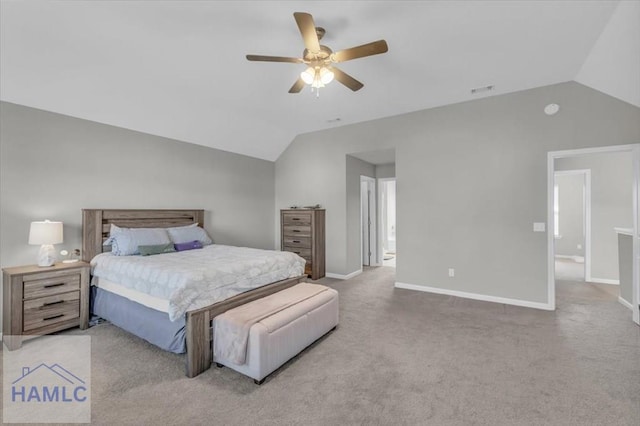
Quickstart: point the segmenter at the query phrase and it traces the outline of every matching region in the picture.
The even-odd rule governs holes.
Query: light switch
[[[546,228],[546,227],[544,222],[535,222],[533,225],[533,231],[536,232],[545,232]]]

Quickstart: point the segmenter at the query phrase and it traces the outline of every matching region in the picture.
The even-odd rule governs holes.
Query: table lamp
[[[53,222],[46,220],[42,221],[31,222],[29,237],[29,244],[34,245],[41,245],[38,257],[38,266],[43,267],[52,266],[56,259],[55,251],[53,245],[63,243],[63,222]]]

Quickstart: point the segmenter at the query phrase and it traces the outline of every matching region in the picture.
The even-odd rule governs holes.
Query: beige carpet
[[[320,280],[340,291],[341,317],[339,328],[278,371],[261,386],[231,370],[213,368],[193,380],[183,376],[182,357],[160,351],[106,323],[86,331],[93,337],[92,399],[94,424],[121,424],[300,425],[610,425],[637,425],[640,418],[640,331],[630,320],[630,311],[617,303],[612,295],[587,287],[558,282],[558,312],[547,312],[393,288],[394,268],[371,268],[350,281]]]

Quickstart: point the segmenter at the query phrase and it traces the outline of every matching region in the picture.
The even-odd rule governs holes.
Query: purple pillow
[[[201,242],[197,240],[193,241],[181,243],[178,243],[174,244],[175,250],[178,251],[183,251],[195,249],[199,249],[203,248],[203,246]]]

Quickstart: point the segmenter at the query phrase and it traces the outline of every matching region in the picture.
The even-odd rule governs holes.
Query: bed
[[[92,286],[92,305],[98,309],[99,315],[126,330],[165,349],[180,353],[182,344],[186,353],[186,376],[195,377],[210,367],[212,360],[212,340],[211,321],[216,316],[230,309],[292,286],[304,279],[304,275],[287,276],[272,282],[263,282],[268,278],[276,275],[265,275],[261,278],[255,278],[257,287],[251,288],[241,285],[231,293],[215,294],[203,293],[191,298],[190,303],[162,308],[152,303],[160,303],[163,298],[141,300],[128,296],[125,290],[116,277],[102,274],[102,282],[94,281],[99,277],[93,277],[91,281],[99,286]],[[128,228],[169,228],[194,224],[203,225],[204,210],[135,210],[113,209],[83,209],[83,232],[82,259],[88,262],[94,261],[94,270],[100,262],[112,263],[116,261],[133,262],[133,267],[137,267],[138,256],[111,256],[106,253],[110,247],[102,245],[110,236],[112,225]],[[186,255],[169,253],[156,256],[147,256],[158,262],[169,264]],[[222,247],[218,246],[196,251],[196,256],[221,256]],[[246,260],[251,256],[260,257],[260,253],[246,249],[245,253],[228,248]],[[159,344],[148,336],[162,336]],[[134,328],[126,324],[137,324]],[[116,291],[119,284],[121,291]]]

